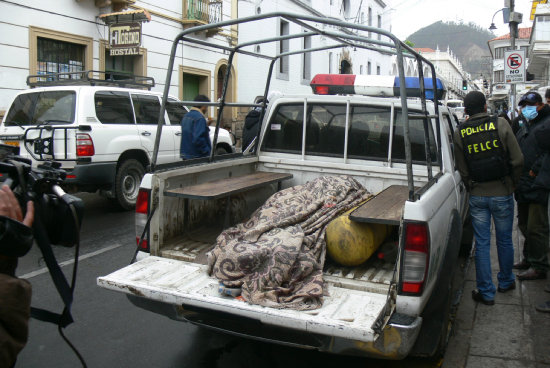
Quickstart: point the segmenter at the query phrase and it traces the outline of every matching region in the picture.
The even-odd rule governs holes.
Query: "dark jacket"
[[[548,199],[548,193],[550,189],[550,160],[546,157],[548,154],[548,144],[544,142],[544,138],[548,135],[548,129],[550,129],[550,106],[546,105],[538,112],[537,117],[523,126],[518,132],[516,136],[524,157],[524,166],[518,187],[515,194],[517,202],[524,203],[547,203]],[[532,170],[537,176],[532,178],[529,174]]]
[[[27,342],[28,332],[28,321],[30,317],[31,289],[30,283],[25,280],[14,277],[15,268],[17,264],[17,259],[0,256],[0,367],[11,367],[15,362],[17,355]]]
[[[182,119],[181,124],[182,134],[180,148],[180,157],[186,159],[190,159],[209,156],[211,151],[211,143],[209,135],[209,128],[205,118],[201,111],[196,108],[192,108]]]
[[[250,145],[259,132],[261,124],[260,123],[261,111],[259,108],[255,108],[248,113],[245,118],[244,129],[243,128],[242,149],[243,151]]]
[[[506,196],[512,194],[522,172],[523,156],[517,141],[508,122],[502,118],[497,118],[497,128],[500,140],[507,155],[510,168],[510,175],[504,177],[498,180],[483,182],[473,182],[469,175],[468,167],[463,149],[463,141],[460,135],[460,127],[454,132],[455,154],[456,164],[461,176],[471,195],[476,196]],[[490,116],[484,112],[470,117],[467,121],[472,122],[488,118]]]

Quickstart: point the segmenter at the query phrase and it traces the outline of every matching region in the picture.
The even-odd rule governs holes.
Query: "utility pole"
[[[511,45],[511,50],[516,50],[516,36],[518,27],[518,23],[513,20],[509,22],[510,33]],[[512,113],[512,119],[515,118],[515,111],[516,105],[515,101],[516,93],[516,84],[512,82],[511,87],[511,91],[510,104],[509,108]],[[509,1],[510,16],[514,14],[514,0],[508,0],[505,3]]]

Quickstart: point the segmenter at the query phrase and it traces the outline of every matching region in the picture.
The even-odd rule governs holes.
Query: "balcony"
[[[219,22],[222,20],[222,6],[223,0],[183,0],[183,18],[184,28],[187,28],[195,26],[209,24]],[[221,29],[215,29],[207,31],[207,36],[211,36],[219,32]]]

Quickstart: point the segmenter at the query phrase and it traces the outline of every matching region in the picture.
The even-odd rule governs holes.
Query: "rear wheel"
[[[218,155],[224,155],[230,153],[227,149],[222,146],[217,146],[216,149],[215,154]]]
[[[134,208],[136,203],[137,198],[142,177],[144,176],[144,169],[142,164],[138,161],[134,159],[129,159],[122,162],[117,171],[115,181],[115,194],[117,202],[122,209],[126,210],[130,210]]]

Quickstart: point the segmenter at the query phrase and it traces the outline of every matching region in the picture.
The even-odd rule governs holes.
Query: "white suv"
[[[66,187],[72,191],[99,192],[111,198],[115,198],[122,209],[130,209],[135,205],[141,179],[152,157],[162,94],[145,90],[103,86],[78,85],[36,88],[20,92],[14,99],[0,126],[0,142],[20,147],[20,156],[32,159],[33,164],[48,160],[59,161],[67,172]],[[158,153],[157,164],[170,163],[180,161],[181,119],[187,110],[180,105],[168,104]],[[234,153],[234,141],[228,130],[220,129],[215,154]],[[214,129],[209,133],[213,140]]]

